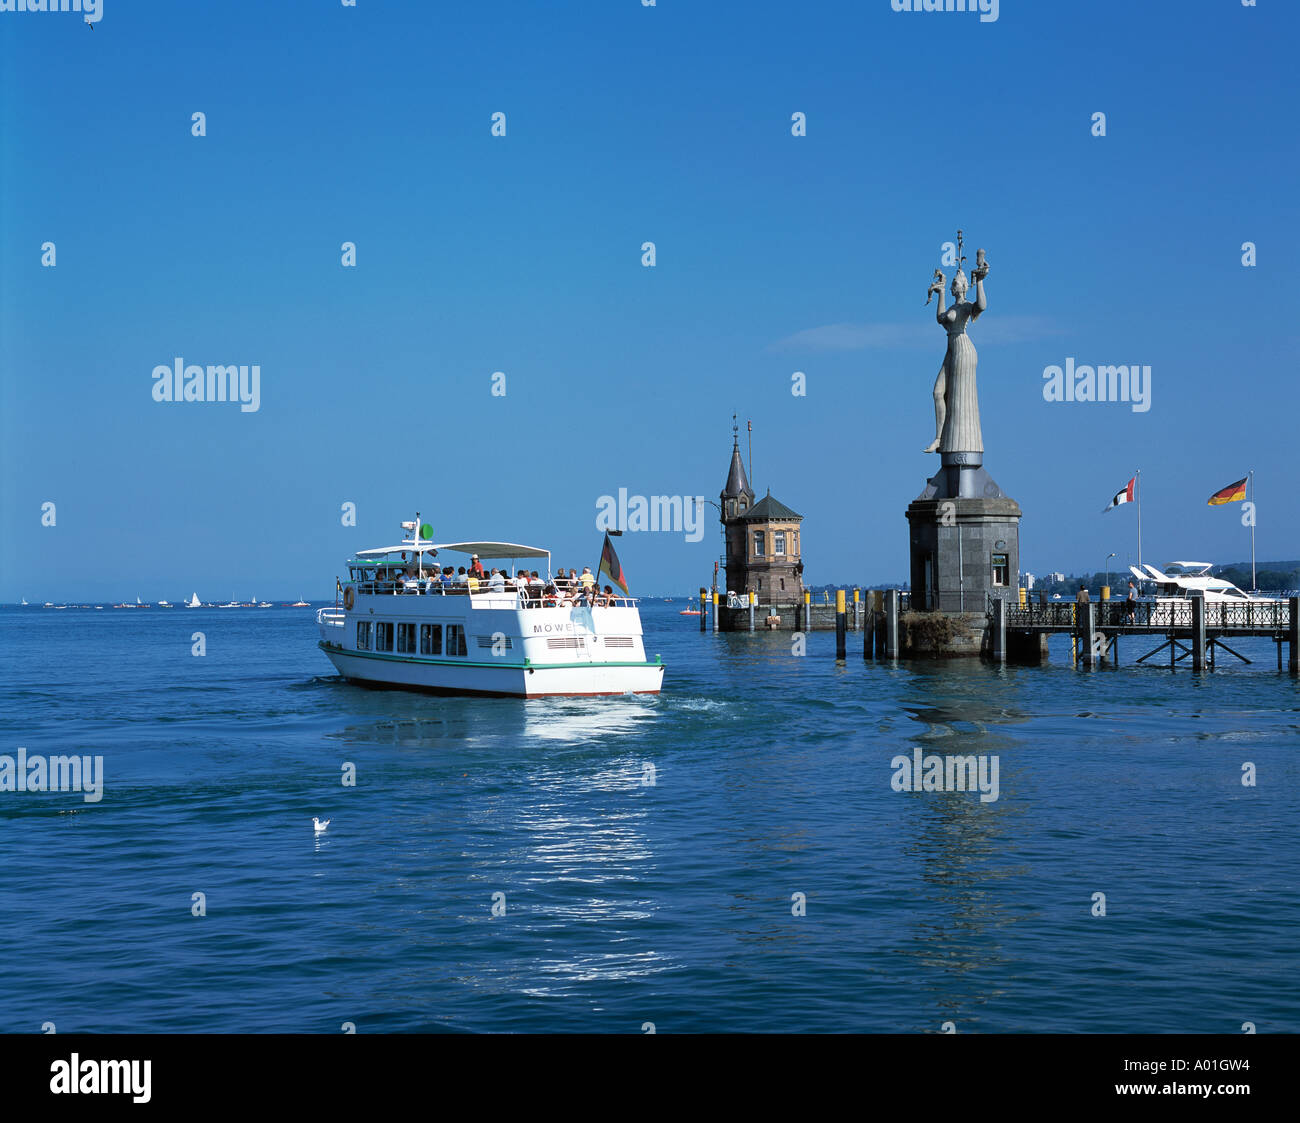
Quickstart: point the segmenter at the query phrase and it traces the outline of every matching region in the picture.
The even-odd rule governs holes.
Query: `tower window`
[[[755,531],[753,534],[753,557],[765,557],[765,531]]]
[[[729,517],[733,517],[736,513],[736,503],[735,499],[728,499],[727,512]]]
[[[1007,586],[1009,582],[1009,555],[1004,553],[994,553],[992,557],[992,582],[994,586]]]
[[[773,552],[775,556],[784,556],[786,552],[786,532],[782,530],[778,530],[773,532],[774,543]]]

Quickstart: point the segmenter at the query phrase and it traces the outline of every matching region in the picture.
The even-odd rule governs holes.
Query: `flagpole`
[[[1250,488],[1251,522],[1250,521],[1251,539],[1252,579],[1252,593],[1257,591],[1255,539],[1255,524],[1256,512],[1253,474],[1253,469],[1249,472]]]
[[[1135,471],[1136,487],[1135,487],[1137,502],[1138,555],[1138,569],[1142,570],[1142,545],[1141,512],[1141,498],[1140,469]]]

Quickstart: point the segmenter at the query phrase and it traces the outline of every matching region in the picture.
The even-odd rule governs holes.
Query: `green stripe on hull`
[[[535,664],[494,662],[490,663],[475,662],[460,658],[454,659],[432,659],[382,653],[358,651],[330,646],[324,641],[318,641],[318,647],[323,651],[350,657],[374,659],[408,664],[484,668],[503,670],[525,670],[538,671],[552,669],[623,667],[650,668],[661,668],[667,666],[661,662],[579,662]]]

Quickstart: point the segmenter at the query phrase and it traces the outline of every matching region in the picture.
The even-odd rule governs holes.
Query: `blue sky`
[[[386,4],[107,1],[93,29],[76,14],[0,12],[0,600],[327,596],[349,551],[388,543],[417,508],[442,539],[499,538],[549,546],[563,565],[594,564],[601,494],[718,495],[730,456],[732,411],[754,422],[753,482],[803,514],[806,579],[851,584],[907,578],[907,507],[933,471],[931,387],[945,347],[924,290],[957,226],[989,253],[988,314],[974,327],[987,469],[1021,505],[1024,569],[1100,569],[1107,552],[1136,553],[1133,510],[1099,510],[1142,467],[1144,559],[1243,560],[1250,544],[1236,508],[1207,508],[1208,494],[1255,469],[1260,559],[1300,557],[1292,440],[1298,323],[1291,309],[1297,182],[1295,4],[1210,0],[1173,4],[1003,2],[995,23],[964,13],[894,13],[888,0],[812,3]],[[699,543],[671,533],[627,534],[618,547],[634,592],[680,594],[707,582],[721,545],[713,520]],[[1043,401],[1043,368],[1065,362],[1151,365],[1152,407]],[[261,406],[154,402],[152,370],[179,357],[191,364],[259,364]],[[357,244],[356,268],[339,264],[344,241]],[[1241,266],[1244,241],[1257,243],[1258,265]],[[807,374],[806,397],[790,394],[792,372]],[[807,136],[791,136],[792,113],[807,114]],[[356,503],[357,527],[340,525],[343,503]],[[42,503],[56,503],[57,526],[41,526]],[[642,267],[642,242],[656,243],[656,267]],[[191,136],[193,112],[206,113],[207,136]],[[492,113],[506,113],[506,137],[491,136]],[[40,265],[45,241],[56,243],[57,266]],[[1107,113],[1107,136],[1090,134],[1097,111]],[[506,396],[491,394],[493,372],[506,373]]]

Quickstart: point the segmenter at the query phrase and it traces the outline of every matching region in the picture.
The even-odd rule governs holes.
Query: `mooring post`
[[[701,586],[699,597],[700,633],[706,632],[706,622],[708,617],[706,600],[707,594],[707,590]]]
[[[748,603],[749,617],[748,623],[750,633],[755,632],[755,617],[757,596],[755,591],[750,591],[748,595],[749,605]]]
[[[1006,664],[1006,601],[1001,597],[993,599],[992,653],[994,661],[1000,664]]]
[[[1084,666],[1091,669],[1095,666],[1097,661],[1096,648],[1096,604],[1090,602],[1082,606],[1086,610],[1081,613],[1082,638],[1084,642],[1084,650],[1083,654]]]
[[[805,590],[803,596],[803,615],[802,630],[806,632],[812,630],[811,625],[811,591]]]
[[[1289,639],[1289,671],[1293,674],[1300,672],[1300,597],[1294,596],[1289,598],[1289,610],[1288,633]]]
[[[719,629],[719,594],[716,589],[712,591],[712,632],[716,634]]]
[[[899,590],[891,589],[885,592],[885,657],[892,659],[897,658],[899,654]]]
[[[853,628],[860,631],[861,625],[861,605],[859,595],[859,589],[855,587],[853,590]]]
[[[1192,642],[1193,670],[1202,671],[1206,669],[1206,604],[1203,589],[1189,590],[1192,607]]]
[[[865,595],[865,601],[863,619],[863,660],[868,660],[874,658],[874,645],[875,615],[871,607],[871,594],[868,590]]]
[[[847,629],[846,598],[844,589],[837,589],[836,594],[836,660],[842,660],[846,659],[846,635]]]

